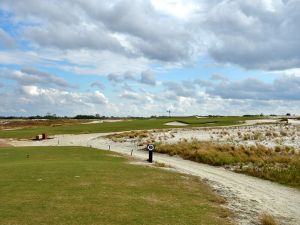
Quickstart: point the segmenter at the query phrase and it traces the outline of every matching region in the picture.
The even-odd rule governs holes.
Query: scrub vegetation
[[[45,224],[67,225],[98,224],[194,224],[227,225],[231,224],[229,217],[230,213],[220,205],[220,197],[214,195],[206,184],[201,183],[197,178],[180,174],[154,167],[149,167],[129,164],[124,157],[115,157],[115,153],[88,148],[78,147],[23,147],[11,148],[0,148],[0,224],[28,225]]]
[[[150,133],[148,132],[150,131],[144,130],[140,131],[132,131],[119,133],[115,134],[107,135],[106,137],[110,139],[115,142],[124,142],[131,139],[137,139],[141,140],[145,138],[149,137]]]
[[[295,187],[300,189],[300,153],[289,147],[283,147],[277,146],[274,148],[269,148],[260,144],[250,146],[226,144],[200,141],[196,140],[188,141],[185,140],[175,144],[157,144],[156,151],[160,153],[165,153],[171,155],[178,155],[186,159],[216,166],[223,166],[233,170],[239,172],[266,179]]]
[[[261,219],[261,224],[264,225],[277,225],[277,223],[274,218],[274,217],[269,214],[264,214],[266,213],[262,214],[261,218],[260,221]]]

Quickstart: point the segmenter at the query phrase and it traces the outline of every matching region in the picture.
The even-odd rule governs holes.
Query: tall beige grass
[[[259,177],[266,179],[293,186],[300,187],[300,155],[293,148],[276,146],[276,148],[267,148],[266,146],[258,144],[250,146],[227,144],[218,144],[211,142],[206,142],[194,140],[190,141],[184,140],[176,144],[157,144],[156,151],[160,153],[165,153],[171,155],[179,155],[185,159],[217,166],[229,166],[236,171]]]
[[[275,219],[269,214],[264,213],[263,215],[262,213],[260,220],[262,225],[277,225],[277,223]]]

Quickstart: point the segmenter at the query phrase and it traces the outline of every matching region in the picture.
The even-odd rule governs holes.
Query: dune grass
[[[228,211],[219,206],[219,197],[214,195],[207,186],[195,178],[156,168],[127,164],[128,160],[107,151],[96,150],[91,148],[73,147],[21,147],[19,148],[0,148],[0,224],[13,225],[34,225],[38,224],[49,225],[128,224],[179,224],[197,224],[224,225],[229,224]]]
[[[160,129],[167,128],[173,128],[177,126],[169,126],[164,124],[173,121],[178,121],[183,122],[189,125],[185,127],[195,127],[218,126],[223,126],[240,124],[240,121],[250,120],[253,119],[258,119],[255,117],[232,117],[209,117],[205,118],[187,117],[174,117],[168,118],[146,119],[139,119],[116,122],[110,123],[111,122],[106,122],[98,124],[72,124],[56,126],[41,126],[21,129],[11,130],[0,130],[0,138],[33,138],[38,134],[45,133],[45,132],[51,135],[58,134],[71,134],[94,133],[117,132],[121,131],[138,130]]]
[[[240,145],[235,146],[230,144],[218,144],[210,142],[204,142],[193,140],[192,142],[184,141],[174,144],[157,144],[156,151],[160,153],[166,153],[170,155],[178,155],[186,159],[202,163],[204,163],[216,166],[228,166],[235,171],[266,179],[294,187],[300,189],[300,154],[291,148],[285,147],[277,147],[273,150],[262,145],[256,145],[247,147]]]
[[[260,219],[262,225],[277,225],[277,223],[273,216],[269,214],[264,213],[264,215],[263,213]]]

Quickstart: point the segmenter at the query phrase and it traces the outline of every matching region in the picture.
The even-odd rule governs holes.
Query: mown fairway
[[[93,133],[97,133],[112,132],[134,130],[151,129],[173,128],[177,126],[168,126],[163,124],[173,121],[178,121],[183,122],[189,125],[185,127],[222,126],[233,125],[238,124],[242,121],[253,119],[257,119],[257,117],[215,117],[207,118],[185,117],[173,117],[171,118],[147,119],[137,119],[129,121],[114,122],[112,123],[108,122],[97,124],[77,124],[56,126],[48,126],[36,127],[13,130],[0,130],[0,138],[31,138],[36,136],[34,135],[40,134],[45,132],[51,135],[58,134],[70,134]]]
[[[206,185],[202,184],[195,178],[158,169],[128,164],[126,159],[118,157],[109,152],[79,147],[23,147],[21,148],[0,148],[0,224],[28,225],[44,224],[62,225],[113,224],[198,224],[220,224],[225,225],[230,223],[225,218],[229,213],[217,205],[220,199],[212,194]]]

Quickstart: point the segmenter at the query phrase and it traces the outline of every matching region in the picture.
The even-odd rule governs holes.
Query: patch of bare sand
[[[114,120],[103,120],[103,122],[119,122],[126,121],[123,119],[118,119]],[[125,120],[127,121],[131,121],[132,120]]]
[[[81,123],[84,124],[98,124],[106,122],[110,123],[117,122],[126,121],[122,119],[117,119],[115,120],[94,120],[89,122]],[[128,119],[127,121],[129,121]]]
[[[299,126],[300,124],[300,120],[294,119],[288,119],[288,124],[296,125]]]
[[[175,122],[169,122],[164,124],[164,125],[173,126],[188,126],[188,124],[186,123],[181,122],[177,121],[173,121]]]
[[[7,141],[6,140],[0,139],[0,147],[11,147],[12,145],[7,143]]]
[[[246,119],[245,124],[250,125],[252,125],[264,123],[276,123],[280,121],[277,119],[258,119],[256,120],[247,120]]]
[[[82,123],[83,124],[96,124],[103,123],[103,120],[96,120],[94,121],[93,121]]]

